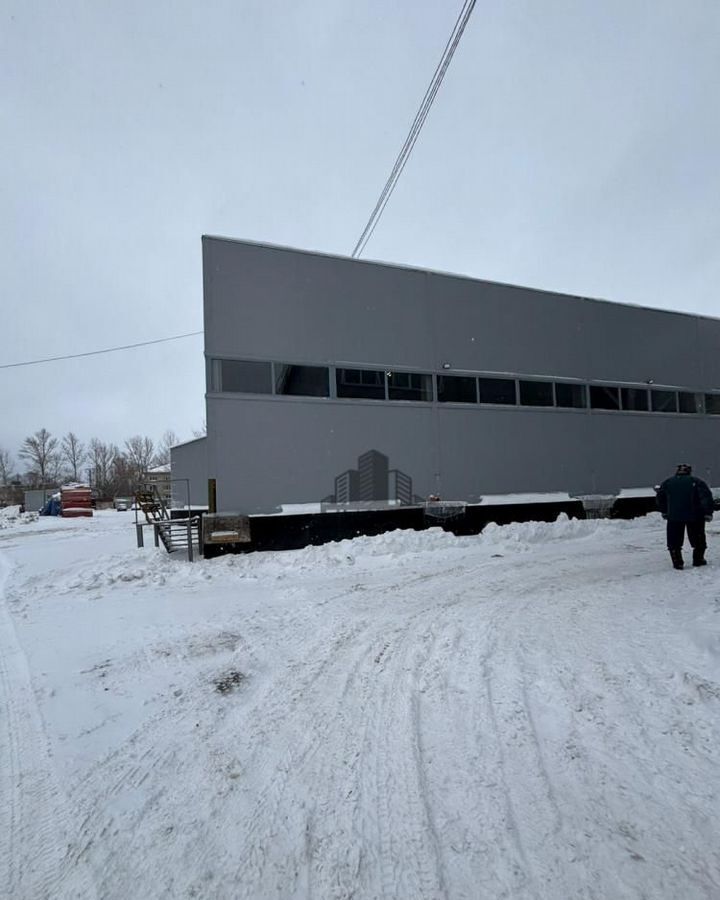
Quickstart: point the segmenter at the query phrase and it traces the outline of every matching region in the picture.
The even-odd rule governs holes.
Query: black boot
[[[693,550],[693,566],[697,567],[706,565],[707,563],[704,557],[705,548],[697,548]]]
[[[671,556],[673,567],[676,569],[684,569],[684,563],[681,550],[679,549],[674,549],[670,548],[669,551]]]

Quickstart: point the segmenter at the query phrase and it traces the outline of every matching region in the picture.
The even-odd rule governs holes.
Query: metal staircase
[[[193,547],[200,547],[200,517],[192,517],[172,519],[162,498],[154,485],[142,485],[136,491],[135,500],[138,510],[144,514],[147,523],[153,526],[156,547],[160,540],[169,554],[179,550],[187,550],[189,559],[193,559]]]

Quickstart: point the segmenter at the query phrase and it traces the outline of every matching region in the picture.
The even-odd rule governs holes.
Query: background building
[[[283,504],[360,499],[405,502],[434,493],[444,499],[475,501],[486,494],[561,491],[577,494],[616,493],[624,488],[650,487],[667,475],[678,461],[688,460],[709,483],[720,483],[720,320],[611,303],[444,274],[206,236],[203,240],[207,437],[173,449],[173,475],[190,478],[193,502],[207,503],[206,477],[216,478],[219,509],[268,512]]]
[[[171,468],[171,464],[164,464],[150,468],[142,475],[142,481],[146,486],[155,488],[166,506],[171,506],[173,502],[172,480]]]

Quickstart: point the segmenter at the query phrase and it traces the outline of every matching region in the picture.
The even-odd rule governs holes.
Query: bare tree
[[[118,453],[113,462],[112,467],[112,479],[111,479],[113,495],[128,497],[134,495],[137,487],[137,478],[133,468],[123,454]]]
[[[194,438],[206,437],[207,431],[206,420],[203,420],[200,429],[193,429],[193,434]]]
[[[117,446],[111,443],[107,444],[94,437],[88,444],[87,459],[90,469],[92,485],[100,497],[107,498],[114,496],[115,488],[115,463],[120,454]]]
[[[59,455],[56,448],[59,441],[43,428],[25,439],[19,452],[21,458],[29,460],[31,466],[30,475],[33,480],[43,486],[57,479],[58,474]]]
[[[129,464],[134,471],[136,478],[141,478],[144,473],[152,466],[154,459],[154,442],[150,438],[145,436],[135,435],[125,441],[125,456]]]
[[[0,447],[0,485],[5,485],[9,484],[12,476],[11,472],[13,465],[12,457],[8,451]]]
[[[61,445],[61,452],[62,458],[67,464],[69,474],[75,482],[79,481],[81,473],[81,468],[86,456],[85,446],[80,441],[76,435],[71,431],[63,437]]]
[[[177,435],[172,429],[168,429],[164,433],[159,443],[155,459],[155,465],[165,465],[170,463],[171,459],[170,449],[179,443],[179,439]]]

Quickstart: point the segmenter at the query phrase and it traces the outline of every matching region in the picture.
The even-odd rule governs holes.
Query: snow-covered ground
[[[109,511],[89,519],[0,520],[0,893],[11,898],[261,898],[406,898],[410,900],[445,898],[646,898],[720,898],[720,541],[717,527],[710,526],[710,566],[678,572],[669,568],[661,519],[491,526],[478,537],[456,538],[440,531],[402,532],[292,552],[235,556],[191,564],[151,548],[135,549],[131,513]]]

